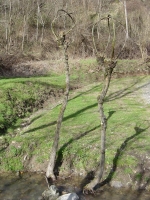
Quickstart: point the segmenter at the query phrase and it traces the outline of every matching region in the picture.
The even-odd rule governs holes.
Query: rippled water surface
[[[20,178],[14,174],[0,174],[0,200],[38,200],[38,198],[47,187],[47,184],[44,177],[44,174],[28,173],[24,173],[21,178]],[[140,190],[142,191],[136,192],[131,191],[116,189],[114,189],[107,187],[99,192],[99,194],[95,195],[89,195],[83,196],[81,192],[80,186],[81,180],[77,179],[58,180],[55,184],[56,184],[58,188],[67,190],[69,192],[76,192],[80,197],[80,199],[85,200],[150,200],[150,193]]]

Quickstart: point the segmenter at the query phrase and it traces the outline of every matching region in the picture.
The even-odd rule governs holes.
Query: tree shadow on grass
[[[127,95],[132,93],[137,90],[141,89],[141,88],[146,86],[148,84],[145,84],[134,89],[132,89],[132,88],[143,80],[143,78],[141,78],[141,79],[135,82],[131,85],[130,86],[125,88],[122,90],[117,91],[108,95],[105,100],[105,102],[112,101],[116,99],[119,99]],[[65,121],[70,118],[76,117],[79,114],[87,110],[88,109],[92,108],[96,106],[97,106],[97,101],[96,103],[88,106],[72,114],[65,117],[64,117],[63,121]],[[23,134],[30,133],[30,132],[45,128],[49,126],[57,124],[56,123],[56,121],[53,121],[53,122],[40,126],[36,128],[34,128],[23,133]],[[100,86],[95,86],[86,91],[81,93],[69,100],[70,101],[74,100],[75,99],[84,94],[87,94],[94,90],[98,90],[96,89]]]
[[[112,111],[114,110],[108,112],[107,122],[109,119],[110,117],[111,119],[111,116],[117,111]]]
[[[99,125],[95,127],[77,136],[73,138],[72,138],[59,149],[57,158],[54,171],[56,176],[59,176],[59,170],[63,162],[63,152],[66,148],[67,146],[76,141],[87,135],[89,133],[95,130],[101,126]]]
[[[148,85],[148,83],[138,87],[134,89],[132,89],[132,88],[143,80],[143,78],[141,78],[141,79],[135,82],[131,85],[130,86],[123,89],[110,94],[106,97],[105,102],[111,101],[122,98],[123,97],[134,92],[135,91],[136,91],[147,85]],[[76,112],[65,117],[64,116],[63,122],[71,118],[75,117],[79,114],[87,110],[88,109],[92,108],[96,106],[97,106],[97,101],[96,103],[88,106],[79,110]],[[30,132],[45,128],[49,126],[54,125],[58,122],[54,121],[53,122],[40,126],[36,128],[34,128],[23,133],[23,134],[30,133]],[[75,99],[84,94],[87,94],[94,90],[98,90],[96,89],[100,86],[94,86],[93,88],[81,93],[69,100],[69,101],[73,101],[71,100]]]
[[[99,183],[94,187],[94,191],[95,190],[105,185],[106,184],[107,184],[112,180],[115,173],[116,172],[119,159],[121,157],[127,146],[130,141],[134,142],[134,139],[136,139],[136,137],[146,131],[149,127],[149,125],[147,128],[143,129],[139,127],[135,127],[134,130],[135,128],[135,134],[127,138],[121,145],[117,150],[117,151],[113,160],[113,164],[111,169],[108,175],[105,180],[104,180],[100,183]],[[81,186],[82,188],[91,181],[94,177],[94,171],[90,171],[87,175],[83,180],[81,184]]]
[[[149,82],[142,85],[138,87],[134,88],[133,87],[140,83],[144,78],[144,77],[138,80],[128,87],[125,88],[121,90],[119,90],[115,92],[111,93],[105,98],[105,102],[113,101],[117,99],[119,99],[133,93],[134,92],[140,90],[140,89],[145,87],[146,86],[150,84]]]
[[[55,175],[58,176],[59,174],[59,170],[62,164],[63,160],[63,152],[67,146],[76,141],[87,135],[89,133],[95,130],[101,126],[99,125],[79,135],[74,138],[72,138],[59,149],[57,158],[54,171],[55,171]],[[109,111],[109,116],[108,114],[107,121],[113,114],[117,111]]]
[[[83,95],[89,94],[94,91],[98,89],[100,85],[97,85],[93,87],[85,91],[86,92],[81,92],[77,95],[70,99],[68,100],[71,101]]]
[[[17,125],[13,125],[11,126],[13,135],[17,135],[18,131],[17,129],[20,128],[21,128],[21,129],[26,127],[30,125],[32,123],[38,119],[42,117],[43,114],[42,114],[38,116],[37,116],[31,120],[27,119],[23,120],[21,124]],[[6,128],[5,130],[0,130],[0,136],[5,135],[9,134],[8,133]],[[20,133],[20,130],[19,131]]]
[[[81,112],[82,113],[87,110],[97,106],[97,103],[93,103],[95,104],[92,104],[81,109],[74,113],[67,116],[63,118],[63,122],[71,118],[77,117],[77,114],[78,116]],[[30,132],[45,128],[56,124],[57,122],[58,121],[53,121],[53,122],[40,126],[36,128],[34,128],[30,130],[23,133],[23,134],[30,133]]]
[[[110,182],[112,179],[117,169],[118,162],[120,157],[121,157],[127,146],[130,141],[134,142],[134,139],[136,139],[136,137],[146,131],[149,127],[148,127],[144,129],[143,129],[139,127],[134,127],[135,131],[135,134],[127,138],[121,145],[117,150],[117,151],[113,160],[113,165],[111,170],[108,175],[106,179],[100,183],[96,185],[94,189],[97,189],[102,186]]]
[[[97,106],[97,103],[95,103],[93,104],[81,109],[82,110],[78,110],[78,111],[63,118],[63,122],[71,118],[75,117],[79,114],[89,109]],[[30,132],[45,128],[56,124],[57,122],[58,121],[54,121],[52,122],[51,122],[47,124],[40,126],[36,128],[34,128],[30,130],[24,132],[23,134],[30,133]],[[71,101],[85,94],[87,94],[94,90],[98,90],[96,89],[100,86],[98,85],[99,86],[95,86],[84,92],[80,93],[74,97],[68,100]],[[29,125],[34,121],[36,120],[36,117],[35,119],[32,119]],[[61,105],[61,103],[56,106],[56,107]],[[38,117],[37,120],[39,118],[41,117]]]

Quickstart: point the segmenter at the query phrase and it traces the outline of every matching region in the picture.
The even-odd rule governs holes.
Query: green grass
[[[108,169],[113,165],[113,161],[127,174],[140,162],[135,153],[137,151],[139,156],[149,152],[150,135],[148,133],[150,130],[149,124],[150,116],[150,105],[143,105],[140,96],[140,90],[138,91],[138,85],[144,85],[145,81],[147,81],[149,77],[132,77],[130,78],[114,79],[111,83],[104,107],[105,114],[108,118],[108,123],[106,145],[106,168]],[[69,100],[62,125],[59,148],[62,152],[64,160],[68,160],[68,167],[79,171],[83,170],[87,172],[94,169],[98,163],[100,155],[100,122],[96,98],[101,90],[101,85],[95,83],[81,91],[76,91],[73,97]],[[12,138],[8,135],[3,136],[11,145],[7,155],[3,149],[0,151],[1,163],[0,170],[15,170],[22,169],[22,164],[23,156],[27,154],[29,157],[36,156],[37,163],[41,163],[48,159],[54,136],[57,117],[60,109],[60,105],[51,110],[45,111],[33,116],[31,120],[32,122],[27,129],[18,132],[15,138]],[[19,150],[10,143],[13,141],[20,144],[21,148]],[[47,78],[49,84],[52,81],[60,82],[56,81],[56,77]],[[62,165],[61,170],[62,172],[67,169],[67,165]],[[135,91],[139,92],[138,96],[134,96]],[[17,162],[14,161],[17,157]],[[46,83],[45,77],[43,79]]]
[[[0,114],[1,112],[0,119],[0,135],[4,132],[13,130],[15,127],[19,126],[21,122],[20,118],[27,116],[32,112],[41,106],[42,106],[43,102],[47,99],[51,90],[53,89],[57,90],[65,87],[65,75],[60,75],[58,79],[58,75],[53,74],[53,75],[42,77],[19,78],[14,78],[4,79],[4,78],[0,80]],[[73,77],[72,80],[74,79]],[[12,127],[15,126],[14,128]]]
[[[60,108],[60,104],[51,110],[49,105],[47,110],[32,115],[30,125],[25,129],[17,130],[23,120],[18,116],[13,122],[11,118],[16,110],[12,104],[18,102],[20,106],[24,101],[31,99],[32,104],[38,98],[39,92],[43,95],[43,91],[47,91],[51,88],[59,89],[65,87],[65,75],[51,74],[50,76],[25,78],[0,79],[0,94],[1,98],[0,103],[0,121],[4,123],[4,113],[7,118],[9,127],[5,135],[1,134],[0,141],[1,148],[0,151],[0,170],[10,170],[14,171],[23,169],[24,159],[26,155],[28,160],[35,156],[37,164],[41,164],[49,159],[49,155],[53,140],[56,126],[56,122]],[[132,174],[138,163],[140,163],[139,156],[147,154],[150,150],[150,137],[149,133],[150,129],[149,125],[150,117],[150,105],[143,105],[140,97],[141,90],[139,90],[139,85],[144,85],[145,82],[149,80],[149,77],[129,77],[117,79],[113,78],[108,92],[104,106],[105,115],[108,117],[108,123],[106,143],[106,172],[105,176],[107,176],[113,164],[117,165],[117,169],[121,170],[125,174]],[[97,104],[97,97],[101,90],[102,84],[92,83],[99,78],[96,77],[101,77],[101,72],[97,73],[88,73],[89,69],[96,69],[96,64],[95,59],[80,60],[76,67],[74,64],[71,70],[71,85],[79,84],[85,87],[73,93],[68,103],[63,122],[61,132],[58,156],[62,154],[64,162],[60,169],[62,173],[69,168],[79,172],[84,171],[88,172],[95,169],[100,157],[100,122]],[[134,71],[137,61],[125,61],[123,60],[118,62],[118,66],[124,66],[120,69],[124,74],[127,70]],[[8,102],[8,90],[10,93],[13,101]],[[22,117],[29,116],[28,109]],[[9,146],[5,146],[8,142]]]
[[[93,64],[97,65],[96,59],[91,57],[92,58],[83,59],[85,60],[80,60],[80,64],[84,66],[84,67],[92,65],[95,65]]]

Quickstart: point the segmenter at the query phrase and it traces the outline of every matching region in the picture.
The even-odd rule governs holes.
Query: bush
[[[23,118],[27,116],[35,110],[36,110],[42,107],[43,103],[47,100],[52,90],[53,92],[52,86],[48,85],[42,85],[38,82],[34,82],[26,81],[27,82],[11,83],[7,88],[3,87],[1,88],[0,93],[1,98],[0,99],[0,131],[1,133],[5,131],[10,127],[14,125],[19,118]]]

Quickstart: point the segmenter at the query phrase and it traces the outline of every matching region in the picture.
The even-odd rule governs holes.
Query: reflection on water
[[[47,187],[47,184],[44,177],[44,174],[30,173],[24,173],[22,177],[23,178],[20,178],[14,174],[8,174],[3,173],[5,174],[0,174],[0,200],[38,200],[38,198]],[[80,199],[85,200],[150,200],[150,193],[143,191],[133,192],[125,190],[113,189],[109,187],[105,187],[99,191],[99,194],[95,195],[89,195],[83,196],[81,192],[80,185],[81,180],[77,178],[75,179],[59,180],[55,183],[60,190],[63,189],[67,190],[69,192],[76,192],[80,197]]]

